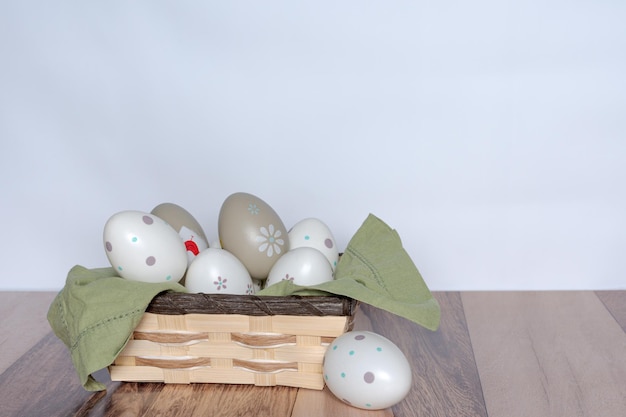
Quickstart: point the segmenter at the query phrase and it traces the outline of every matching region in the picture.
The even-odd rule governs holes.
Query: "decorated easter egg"
[[[410,364],[400,349],[392,342],[386,338],[373,332],[363,331],[352,331],[339,336],[329,345],[324,357],[323,366],[323,373],[325,381],[330,391],[337,397],[346,403],[355,407],[372,410],[388,408],[404,399],[410,390],[412,382],[412,377]]]
[[[185,247],[178,234],[170,225],[158,216],[140,211],[127,210],[117,213],[110,217],[104,227],[103,240],[106,254],[110,263],[121,277],[131,280],[154,283],[168,281],[178,282],[184,275],[188,264]]]
[[[308,247],[301,247],[290,250],[277,260],[272,268],[266,281],[266,287],[277,283],[284,280],[288,280],[298,285],[310,286],[333,280],[333,272],[330,264],[324,255],[316,249]]]
[[[186,288],[191,292],[195,293],[218,294],[254,294],[254,287],[250,275],[244,265],[232,254],[224,249],[212,248],[207,248],[196,257],[188,268],[185,281]]]
[[[178,232],[185,246],[187,252],[188,264],[203,250],[208,248],[208,241],[204,231],[199,223],[187,210],[180,206],[172,203],[162,203],[154,208],[151,213],[163,219]]]
[[[332,233],[326,224],[317,218],[307,218],[296,223],[288,232],[289,240],[291,249],[301,247],[311,247],[320,251],[328,260],[331,265],[333,272],[336,268],[339,256],[339,252],[334,238]]]
[[[261,199],[251,194],[240,192],[231,195],[224,201],[220,210],[218,221],[218,233],[222,248],[227,250],[237,257],[245,266],[253,279],[266,279],[274,263],[285,253],[289,250],[289,238],[284,224],[273,208]]]

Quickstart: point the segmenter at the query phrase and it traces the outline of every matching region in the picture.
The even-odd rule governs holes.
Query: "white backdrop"
[[[156,1],[58,2],[9,0],[0,3],[0,165],[1,289],[49,290],[62,288],[67,271],[76,263],[91,267],[108,266],[101,239],[103,225],[111,214],[128,208],[148,211],[165,200],[182,205],[201,222],[210,239],[216,239],[217,215],[222,201],[231,193],[244,190],[265,199],[281,216],[288,227],[306,216],[325,220],[343,248],[370,211],[398,230],[406,248],[432,290],[626,288],[626,24],[626,2],[620,0],[427,2],[423,1]]]

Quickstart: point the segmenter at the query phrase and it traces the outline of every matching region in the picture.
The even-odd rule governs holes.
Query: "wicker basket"
[[[272,386],[277,385],[317,389],[323,389],[322,362],[326,347],[338,336],[352,328],[352,321],[357,305],[355,300],[339,296],[307,297],[295,296],[279,297],[164,293],[154,298],[128,343],[109,368],[112,381],[160,382],[185,384],[203,383],[253,384],[259,386]]]

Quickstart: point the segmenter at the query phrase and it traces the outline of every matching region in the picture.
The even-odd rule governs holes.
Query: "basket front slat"
[[[245,360],[258,359],[263,357],[286,361],[316,362],[325,354],[327,344],[323,343],[311,345],[298,345],[294,344],[277,346],[273,348],[250,348],[230,342],[220,343],[202,342],[191,345],[170,346],[145,340],[130,340],[118,357],[152,357],[167,356],[225,358],[232,358]]]
[[[262,373],[271,373],[290,370],[297,371],[298,369],[298,363],[296,362],[263,361],[253,360],[249,361],[243,360],[233,360],[233,367],[242,368],[250,371]]]
[[[209,358],[196,357],[187,359],[169,359],[151,358],[137,357],[135,361],[137,366],[152,366],[167,369],[182,369],[203,366],[211,366],[211,359]]]
[[[142,382],[189,383],[211,383],[234,384],[259,384],[255,379],[255,375],[270,375],[272,385],[278,385],[320,390],[324,387],[324,380],[319,373],[287,372],[281,372],[274,374],[260,374],[241,369],[227,369],[201,368],[188,371],[172,370],[165,370],[156,367],[114,366],[110,370],[112,380],[117,381]],[[166,375],[168,380],[164,380]]]
[[[230,335],[232,341],[247,347],[273,347],[287,344],[296,343],[297,336],[293,335],[275,334],[261,334],[241,333],[235,332]]]
[[[132,337],[136,340],[146,340],[159,343],[184,343],[208,340],[208,333],[194,333],[172,332],[163,333],[155,332],[147,332],[135,331]]]

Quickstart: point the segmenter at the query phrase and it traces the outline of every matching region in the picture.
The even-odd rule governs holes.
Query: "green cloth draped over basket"
[[[153,297],[164,291],[186,292],[185,288],[177,283],[162,283],[154,284],[129,281],[117,276],[113,268],[88,269],[81,266],[76,266],[69,271],[65,287],[56,297],[49,309],[48,319],[53,330],[69,349],[73,364],[85,389],[92,391],[104,390],[106,386],[94,380],[91,374],[110,365],[125,346]],[[260,291],[257,295],[323,295],[329,293],[346,296],[390,312],[414,322],[430,330],[437,330],[440,319],[440,306],[431,294],[418,270],[402,246],[399,234],[371,213],[349,242],[337,266],[335,280],[311,287],[296,286],[290,281],[284,281]]]

